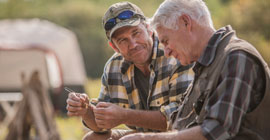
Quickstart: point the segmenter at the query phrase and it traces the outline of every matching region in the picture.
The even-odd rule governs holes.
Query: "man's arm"
[[[252,107],[254,108],[258,105],[263,94],[262,87],[264,79],[263,74],[264,74],[263,69],[255,59],[249,54],[243,51],[234,51],[229,54],[225,61],[223,69],[220,73],[219,82],[217,87],[210,97],[208,102],[206,105],[207,112],[205,118],[202,125],[201,124],[202,131],[205,137],[210,140],[213,139],[218,139],[222,140],[229,139],[233,137],[238,134],[243,118],[248,111],[252,111]]]
[[[82,119],[85,125],[92,130],[96,132],[102,131],[102,128],[99,128],[96,123],[95,118],[95,116],[93,110],[95,107],[95,106],[90,104],[90,106],[85,115],[82,116]]]
[[[128,135],[120,139],[121,140],[172,140],[176,139],[181,140],[207,140],[202,133],[201,127],[199,126],[197,126],[195,127],[181,131],[166,132],[162,133],[150,133],[142,134],[144,133],[139,133]]]
[[[143,111],[127,109],[126,112],[126,118],[130,118],[123,121],[125,121],[124,123],[131,126],[136,126],[155,130],[166,131],[167,129],[166,117],[159,111]]]
[[[100,103],[99,102],[94,110],[94,114],[95,112],[97,126],[101,128],[105,128],[109,129],[114,127],[120,124],[125,124],[127,125],[140,127],[157,130],[164,131],[166,130],[166,117],[159,111],[144,111],[128,109],[123,108],[111,103],[101,102]]]

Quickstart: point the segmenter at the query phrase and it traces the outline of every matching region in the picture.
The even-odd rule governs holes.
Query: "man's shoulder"
[[[123,61],[124,60],[123,56],[119,53],[114,53],[110,58],[108,61],[109,62],[119,61]]]
[[[120,72],[122,64],[123,64],[124,60],[124,59],[122,55],[118,53],[114,53],[106,63],[104,68],[104,72]]]

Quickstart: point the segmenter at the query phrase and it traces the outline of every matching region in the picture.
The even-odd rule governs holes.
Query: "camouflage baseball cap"
[[[140,24],[141,20],[145,20],[145,17],[141,9],[137,6],[136,5],[129,2],[118,2],[120,3],[116,3],[110,6],[108,10],[103,17],[102,22],[103,20],[103,26],[106,32],[106,35],[109,40],[111,40],[111,38],[114,32],[118,29],[125,26],[136,26]],[[117,19],[118,15],[125,11],[131,11],[134,13],[132,17],[124,20]],[[105,26],[108,20],[112,19],[115,18],[116,20],[116,24],[110,29],[106,30]]]

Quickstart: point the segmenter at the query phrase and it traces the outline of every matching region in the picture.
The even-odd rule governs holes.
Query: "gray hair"
[[[200,25],[214,29],[214,28],[210,13],[205,3],[201,0],[165,0],[159,7],[151,20],[151,26],[156,29],[157,27],[161,26],[167,28],[176,30],[178,29],[177,24],[179,18],[182,14],[186,14],[188,15]]]

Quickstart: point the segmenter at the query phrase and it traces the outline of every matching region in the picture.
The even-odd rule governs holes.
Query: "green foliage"
[[[89,131],[89,130],[82,125],[81,120],[79,117],[71,117],[65,118],[61,117],[57,117],[56,120],[57,125],[58,129],[58,130],[60,134],[61,139],[66,140],[77,140],[82,139],[83,135]]]
[[[254,45],[264,58],[269,65],[270,63],[270,29],[270,8],[269,10],[270,5],[270,1],[264,0],[259,0],[255,1],[251,0],[239,0],[235,1],[231,1],[225,8],[224,6],[224,14],[219,19],[222,26],[229,24],[235,29],[238,36],[238,37],[248,41],[249,42]]]
[[[103,68],[105,63],[114,52],[107,44],[107,39],[104,31],[102,27],[102,22],[101,20],[103,15],[111,4],[122,1],[120,0],[53,0],[7,0],[7,2],[0,2],[0,19],[29,18],[37,18],[46,19],[57,24],[65,27],[76,33],[77,35],[85,63],[87,74],[90,77],[95,78],[99,78],[103,72]],[[205,0],[206,3],[212,15],[214,24],[217,29],[228,24],[230,24],[237,32],[238,36],[252,43],[263,55],[266,61],[270,62],[269,35],[270,37],[270,18],[269,13],[270,1],[264,0],[233,0]],[[144,12],[147,17],[151,17],[159,6],[159,4],[164,0],[150,0],[146,1],[134,0],[128,0],[131,2],[139,6]]]
[[[102,17],[105,12],[110,5],[116,2],[119,2],[119,0],[104,1],[94,0],[75,0],[33,0],[29,1],[21,0],[9,0],[9,1],[0,3],[0,19],[27,18],[38,18],[45,19],[67,28],[75,32],[78,38],[81,49],[85,63],[87,73],[88,77],[99,78],[103,72],[104,65],[109,58],[114,52],[107,44],[107,39],[104,31],[102,27]],[[151,16],[152,14],[158,6],[161,0],[157,1],[137,1],[133,0],[132,2],[142,6],[142,9],[145,9],[146,16]],[[148,8],[149,6],[154,8]]]

